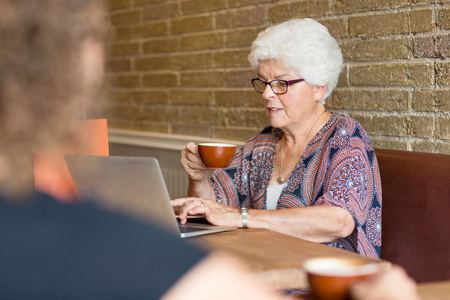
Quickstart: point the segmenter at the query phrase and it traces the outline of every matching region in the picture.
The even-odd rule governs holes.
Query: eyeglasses
[[[261,93],[263,93],[267,85],[269,85],[274,93],[277,94],[283,94],[287,93],[288,89],[288,86],[297,83],[304,81],[306,80],[304,79],[298,79],[289,81],[281,80],[275,80],[268,82],[263,81],[258,78],[255,78],[251,80],[254,88],[256,92]]]

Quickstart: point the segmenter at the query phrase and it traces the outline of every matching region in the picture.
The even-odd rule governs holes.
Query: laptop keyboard
[[[208,230],[213,228],[213,224],[212,226],[205,218],[193,219],[189,219],[187,223],[183,224],[181,224],[180,220],[177,218],[178,225],[180,230],[180,233],[189,233],[203,231]]]
[[[179,224],[179,228],[181,233],[188,233],[201,231],[205,231],[205,228],[203,227],[194,227],[189,225],[183,224]]]

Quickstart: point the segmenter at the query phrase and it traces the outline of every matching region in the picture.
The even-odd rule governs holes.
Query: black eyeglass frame
[[[288,81],[284,80],[273,80],[269,82],[266,82],[258,78],[253,78],[251,81],[255,91],[259,93],[263,93],[265,91],[258,91],[255,86],[255,81],[259,81],[265,84],[264,90],[268,84],[269,85],[274,93],[279,95],[287,93],[288,89],[288,88],[290,85],[304,81],[306,80],[302,78],[301,79],[297,79]],[[275,92],[272,86],[273,81],[274,82],[284,82],[286,86],[286,91],[281,93],[277,92]]]

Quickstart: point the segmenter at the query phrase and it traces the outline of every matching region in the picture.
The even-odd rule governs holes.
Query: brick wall
[[[244,141],[268,124],[262,106],[261,96],[252,90],[250,79],[256,76],[246,61],[250,46],[258,32],[271,25],[293,18],[311,17],[325,25],[340,44],[344,55],[345,66],[338,85],[326,105],[329,110],[348,114],[362,123],[376,147],[450,154],[450,0],[272,0],[109,0],[112,26],[108,65],[109,93],[107,104],[107,114],[110,127],[162,133]]]

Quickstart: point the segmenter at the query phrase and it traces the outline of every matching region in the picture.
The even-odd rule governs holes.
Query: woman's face
[[[314,112],[317,108],[319,102],[315,100],[316,94],[316,88],[303,81],[289,86],[286,94],[275,94],[268,84],[262,94],[266,110],[271,126],[282,129],[285,132],[290,130],[294,132],[306,125],[314,115]],[[296,72],[285,68],[276,60],[261,60],[258,72],[258,78],[266,82],[274,80],[284,80],[288,81],[302,78]]]

